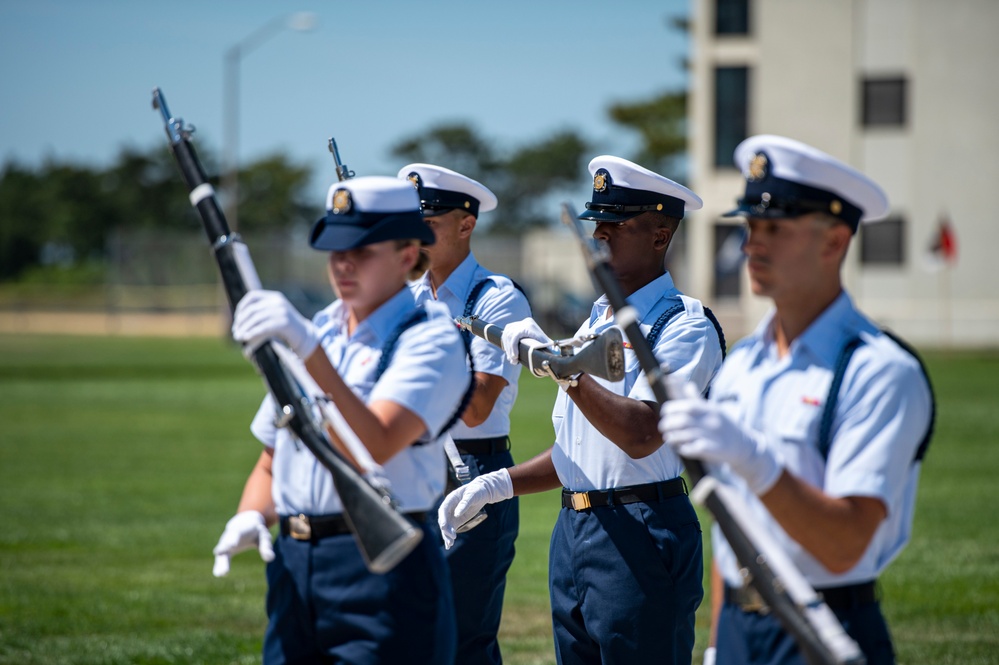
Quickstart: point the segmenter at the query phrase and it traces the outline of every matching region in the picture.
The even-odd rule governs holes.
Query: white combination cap
[[[593,179],[593,190],[591,201],[586,204],[587,211],[581,214],[578,218],[600,222],[621,222],[646,212],[656,211],[682,220],[685,211],[699,210],[703,204],[701,198],[687,188],[672,180],[625,159],[618,157],[605,155],[593,158],[588,167]]]
[[[786,137],[771,135],[759,135],[748,138],[738,145],[734,154],[735,165],[741,170],[746,180],[746,190],[736,209],[726,214],[759,217],[795,217],[812,212],[823,212],[842,219],[855,231],[860,222],[869,222],[884,218],[890,211],[888,198],[883,189],[867,176],[839,160],[811,146]]]
[[[424,216],[433,216],[442,214],[454,209],[464,210],[477,217],[480,212],[489,212],[497,207],[497,199],[493,192],[477,181],[452,170],[431,164],[415,163],[404,166],[398,173],[398,177],[412,182],[418,193]]]

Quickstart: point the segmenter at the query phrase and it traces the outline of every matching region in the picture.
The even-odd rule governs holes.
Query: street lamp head
[[[316,26],[318,18],[317,14],[310,12],[298,12],[289,16],[287,22],[287,27],[297,31],[306,32],[311,30]]]

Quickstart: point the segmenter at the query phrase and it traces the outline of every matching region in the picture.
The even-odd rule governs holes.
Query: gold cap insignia
[[[761,180],[766,177],[767,173],[768,160],[766,155],[762,153],[755,154],[750,161],[748,169],[749,173],[749,180],[754,181]]]
[[[352,203],[349,190],[343,189],[339,189],[334,193],[332,205],[332,212],[335,214],[342,214],[350,211]]]
[[[608,177],[606,171],[601,170],[595,174],[593,182],[593,189],[597,192],[602,192],[606,190],[608,186]]]
[[[467,209],[469,209],[471,204],[470,203],[469,201],[465,201],[464,203],[464,207]]]
[[[842,210],[842,203],[838,200],[834,200],[830,202],[829,208],[830,212],[834,215],[839,215]]]
[[[421,180],[419,174],[415,172],[411,172],[407,177],[407,178],[413,185],[419,191],[421,184]]]

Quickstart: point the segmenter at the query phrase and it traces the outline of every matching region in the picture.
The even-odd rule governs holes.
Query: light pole
[[[238,227],[239,188],[238,183],[239,157],[238,153],[239,135],[239,92],[240,64],[242,57],[267,40],[286,28],[302,32],[308,31],[314,28],[317,18],[315,14],[310,12],[298,12],[293,14],[275,17],[237,43],[227,49],[224,61],[224,99],[223,108],[225,132],[225,163],[223,187],[228,204],[226,214],[230,227],[234,232]]]

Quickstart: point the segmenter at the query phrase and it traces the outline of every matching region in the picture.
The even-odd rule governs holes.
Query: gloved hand
[[[230,571],[230,558],[234,555],[253,547],[258,548],[261,558],[266,562],[272,561],[275,556],[270,532],[266,525],[265,517],[260,512],[253,510],[239,512],[228,521],[222,534],[217,544],[213,550],[215,561],[212,574],[217,577],[225,576]]]
[[[710,646],[705,649],[703,656],[702,665],[715,665],[716,659],[716,647]]]
[[[506,467],[496,471],[478,476],[467,484],[459,487],[447,495],[438,509],[438,522],[445,545],[445,549],[450,549],[456,539],[456,529],[479,513],[485,505],[513,498],[512,480]]]
[[[507,358],[511,364],[519,364],[520,341],[524,340],[533,348],[549,346],[555,342],[546,335],[540,327],[532,318],[529,317],[520,321],[511,323],[504,327],[502,338],[502,346]]]
[[[766,446],[762,436],[746,431],[724,412],[718,404],[701,398],[692,386],[680,398],[667,401],[662,407],[659,428],[665,442],[680,456],[703,460],[710,463],[727,464],[738,474],[744,478],[750,490],[760,496],[772,488],[782,473],[783,465],[779,455]]]
[[[285,342],[292,351],[303,360],[313,353],[319,344],[319,334],[315,326],[298,312],[282,293],[276,291],[254,290],[247,293],[236,306],[233,317],[232,334],[236,341],[246,344],[249,351],[255,350],[259,345],[272,338],[278,338]]]

